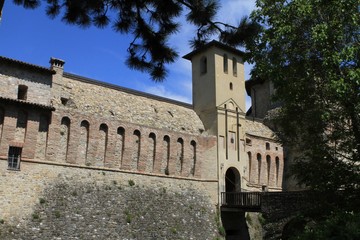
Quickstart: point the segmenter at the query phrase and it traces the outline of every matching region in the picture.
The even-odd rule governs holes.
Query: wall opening
[[[226,172],[225,177],[225,190],[227,193],[234,192],[240,192],[241,190],[240,175],[239,171],[235,168],[234,167],[230,167]]]
[[[234,56],[232,60],[233,76],[235,76],[236,78],[237,74],[237,60]]]
[[[223,57],[223,69],[224,73],[228,73],[228,58],[227,54],[224,54]]]
[[[22,148],[18,147],[9,146],[8,157],[8,169],[11,170],[20,170],[20,162],[21,158]]]
[[[18,88],[18,93],[17,98],[20,100],[27,100],[27,96],[28,88],[26,85],[19,85]]]
[[[207,59],[204,55],[200,60],[200,74],[206,74],[207,72]]]

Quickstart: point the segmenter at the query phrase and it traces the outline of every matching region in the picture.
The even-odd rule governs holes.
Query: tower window
[[[207,58],[204,56],[203,56],[200,61],[200,73],[203,74],[207,73]]]
[[[228,57],[225,53],[223,56],[223,69],[224,73],[228,73]]]
[[[229,85],[230,90],[233,90],[233,83],[231,81]]]
[[[26,100],[27,98],[27,93],[28,87],[25,85],[19,85],[18,88],[18,99],[21,100]]]
[[[22,148],[18,147],[11,147],[10,145],[8,153],[8,169],[15,170],[19,170],[20,168],[20,163]]]
[[[233,71],[233,75],[236,76],[237,76],[237,60],[235,57],[232,59]]]

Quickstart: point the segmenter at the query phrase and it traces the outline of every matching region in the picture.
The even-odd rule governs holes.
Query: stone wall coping
[[[42,161],[31,159],[25,158],[21,158],[21,162],[25,162],[39,164],[51,165],[65,167],[77,168],[93,170],[99,170],[106,171],[123,173],[141,175],[156,177],[173,179],[190,181],[203,182],[218,182],[218,180],[216,179],[201,179],[188,177],[174,176],[169,176],[160,174],[141,172],[128,170],[109,168],[104,167],[88,166],[71,164],[46,161]],[[8,157],[0,156],[0,160],[6,161]]]
[[[52,111],[56,110],[55,109],[54,107],[50,105],[46,105],[37,103],[31,102],[24,100],[23,100],[8,98],[0,96],[0,103],[5,103],[19,105],[25,105],[33,108],[44,109]]]

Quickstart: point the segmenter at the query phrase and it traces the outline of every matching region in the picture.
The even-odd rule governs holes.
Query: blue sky
[[[48,67],[50,56],[65,60],[65,71],[71,73],[141,91],[184,102],[191,103],[191,66],[190,62],[180,57],[176,62],[168,67],[170,71],[166,80],[162,83],[154,83],[147,75],[128,68],[124,63],[127,52],[126,52],[131,36],[122,35],[111,30],[111,28],[99,29],[92,27],[84,29],[61,22],[61,16],[52,20],[46,16],[43,7],[33,10],[26,10],[16,5],[10,0],[5,0],[0,28],[0,55],[42,66]],[[236,24],[244,15],[248,15],[254,8],[256,0],[221,0],[222,7],[217,18],[222,21]],[[193,27],[184,23],[179,33],[169,41],[182,56],[191,51],[188,42],[195,32]],[[245,71],[249,73],[250,67],[245,64]]]

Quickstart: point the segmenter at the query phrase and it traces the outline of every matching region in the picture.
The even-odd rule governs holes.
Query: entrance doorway
[[[241,190],[240,174],[238,170],[236,168],[232,167],[226,171],[225,178],[225,189],[226,193],[235,192],[240,192]]]

